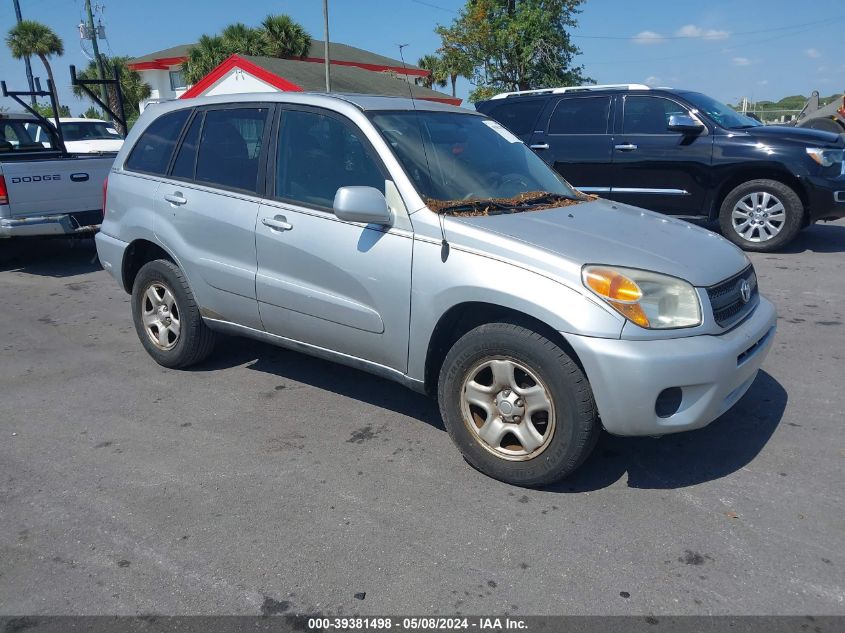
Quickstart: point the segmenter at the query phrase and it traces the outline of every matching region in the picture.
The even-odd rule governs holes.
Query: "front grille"
[[[721,327],[726,328],[730,327],[741,320],[752,311],[759,301],[759,296],[756,275],[751,265],[740,273],[707,289],[715,321]],[[743,280],[747,281],[750,287],[750,296],[747,302],[742,299],[741,289]]]

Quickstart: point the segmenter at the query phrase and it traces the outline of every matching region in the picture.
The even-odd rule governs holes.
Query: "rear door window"
[[[344,186],[371,186],[385,193],[385,176],[374,156],[374,152],[357,127],[345,120],[315,112],[307,111],[285,110],[282,115],[276,162],[276,197],[319,207],[332,208],[337,189]]]
[[[596,96],[591,97],[564,98],[558,102],[550,119],[548,129],[548,134],[607,134],[610,108],[610,96]]]
[[[165,174],[180,133],[191,111],[189,108],[165,114],[153,121],[141,135],[132,150],[125,164],[126,169],[150,174],[161,175]]]
[[[512,132],[519,136],[531,134],[534,130],[534,125],[545,103],[544,99],[533,99],[531,100],[515,100],[503,103],[490,110],[489,115],[498,121]]]
[[[199,112],[194,118],[183,139],[179,149],[171,172],[171,176],[178,179],[193,180],[196,161],[196,152],[203,119],[203,113]]]
[[[240,107],[206,111],[196,162],[196,181],[224,188],[229,188],[251,192],[257,192],[259,168],[259,161],[264,140],[268,108],[252,107]]]

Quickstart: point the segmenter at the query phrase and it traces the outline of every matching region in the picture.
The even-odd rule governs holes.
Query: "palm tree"
[[[262,23],[261,31],[265,42],[265,54],[275,57],[303,57],[307,55],[311,46],[311,37],[300,24],[296,22],[286,15],[268,15]]]
[[[456,48],[452,47],[445,47],[441,49],[441,55],[440,59],[442,72],[451,81],[452,96],[456,98],[456,82],[458,77],[470,78],[473,71],[473,65],[471,61],[463,52]]]
[[[418,60],[417,65],[421,69],[429,71],[429,74],[419,80],[420,84],[427,88],[431,88],[435,85],[442,87],[447,86],[446,77],[441,58],[435,55],[426,55]]]
[[[38,56],[41,60],[48,75],[57,109],[61,109],[59,103],[51,66],[48,59],[54,55],[62,56],[64,52],[63,42],[51,28],[39,22],[30,20],[23,20],[10,29],[6,38],[6,43],[10,50],[13,57],[19,59],[29,56]]]
[[[221,34],[223,45],[229,55],[236,53],[250,55],[264,55],[265,49],[263,34],[261,30],[249,27],[242,23],[235,23],[225,27]]]
[[[131,59],[127,57],[108,57],[101,55],[107,77],[111,77],[116,66],[120,72],[120,85],[124,100],[125,111],[123,114],[129,122],[135,120],[139,115],[139,103],[151,95],[151,87],[142,80],[139,72],[129,69],[126,63]],[[85,69],[78,73],[79,77],[85,79],[98,79],[98,68],[96,62],[92,60]],[[117,93],[113,86],[110,86],[108,92],[110,108],[116,112],[118,108]],[[74,86],[73,91],[76,96],[82,98],[85,94],[80,87]],[[125,134],[127,130],[117,130]],[[115,122],[118,128],[121,127]]]
[[[188,53],[188,58],[183,64],[185,79],[188,84],[195,84],[223,61],[228,56],[226,47],[222,37],[216,36],[202,35],[197,44],[191,47]]]

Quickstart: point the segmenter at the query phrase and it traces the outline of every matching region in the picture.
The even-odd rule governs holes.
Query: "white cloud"
[[[688,24],[677,30],[675,35],[678,37],[689,38],[699,38],[709,40],[722,40],[726,39],[730,36],[730,32],[724,30],[710,29],[704,29],[696,25]]]
[[[759,82],[758,80],[758,85],[765,86],[769,84],[768,80],[760,80]]]
[[[751,62],[748,58],[744,57],[735,57],[732,59],[732,63],[736,66],[747,66],[751,64]]]
[[[652,86],[656,86],[660,85],[661,81],[659,77],[654,76],[650,76],[645,79],[644,83],[647,85]]]
[[[816,49],[812,48],[805,50],[805,55],[810,58],[819,58],[823,55]]]
[[[664,41],[664,37],[658,33],[651,31],[642,31],[633,37],[633,41],[638,44],[642,44],[647,45],[660,43]]]

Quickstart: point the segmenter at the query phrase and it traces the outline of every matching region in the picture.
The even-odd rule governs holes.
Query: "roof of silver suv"
[[[247,93],[222,95],[164,102],[150,107],[163,108],[175,110],[181,107],[194,107],[204,105],[243,102],[267,102],[294,103],[319,106],[342,101],[352,104],[365,111],[386,110],[407,110],[446,111],[476,114],[473,110],[427,100],[399,97],[357,94],[295,92],[281,92],[277,93]]]

